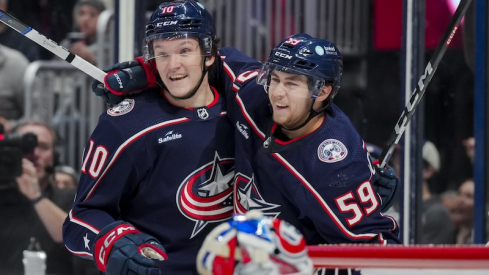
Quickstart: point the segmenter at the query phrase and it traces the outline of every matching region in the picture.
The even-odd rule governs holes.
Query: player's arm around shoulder
[[[239,74],[246,71],[257,70],[261,68],[261,63],[258,61],[247,55],[235,48],[231,47],[224,47],[219,49],[219,54],[220,58],[224,63],[223,65],[228,67],[235,73]]]
[[[235,48],[229,47],[225,47],[219,49],[215,64],[209,74],[209,82],[212,86],[219,87],[225,90],[226,94],[231,97],[235,97],[233,93],[237,92],[243,83],[249,81],[256,81],[255,79],[261,64],[259,62],[243,53]]]

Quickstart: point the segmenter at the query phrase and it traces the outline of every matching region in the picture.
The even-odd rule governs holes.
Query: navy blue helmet
[[[342,74],[342,55],[334,44],[324,39],[316,39],[307,34],[297,34],[285,38],[277,47],[272,50],[268,59],[264,64],[257,79],[258,84],[268,86],[269,73],[273,70],[307,76],[309,80],[309,86],[312,93],[312,98],[315,98],[319,93],[324,85],[331,85],[333,89],[330,98],[335,96],[341,84]]]
[[[211,15],[202,4],[192,0],[179,1],[165,2],[159,5],[146,24],[146,29],[145,38],[143,44],[143,56],[146,61],[155,57],[152,47],[152,42],[159,39],[166,39],[186,37],[193,37],[198,39],[204,55],[211,55],[213,42],[216,38],[216,29]]]

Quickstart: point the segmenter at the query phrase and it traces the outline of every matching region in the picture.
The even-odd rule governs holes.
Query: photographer
[[[47,253],[46,268],[46,274],[72,274],[72,256],[63,245],[61,231],[63,222],[74,198],[74,190],[62,190],[52,186],[55,158],[54,147],[56,143],[56,134],[52,127],[41,122],[31,121],[21,124],[12,131],[24,135],[28,133],[32,133],[37,136],[37,145],[31,153],[24,154],[22,161],[22,174],[10,182],[1,182],[0,189],[0,218],[2,225],[0,235],[0,242],[2,246],[0,257],[4,261],[0,266],[0,274],[23,274],[22,253],[28,246],[32,236],[39,242],[41,249]]]
[[[75,27],[75,32],[68,33],[66,38],[61,43],[62,46],[66,48],[71,52],[79,56],[92,64],[96,64],[97,58],[97,47],[96,43],[97,33],[97,24],[99,16],[105,9],[104,1],[96,0],[82,0],[78,1],[74,9]]]

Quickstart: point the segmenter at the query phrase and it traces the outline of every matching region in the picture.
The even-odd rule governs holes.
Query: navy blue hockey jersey
[[[213,89],[216,98],[210,105],[193,109],[180,108],[169,104],[159,89],[151,89],[132,98],[126,99],[102,115],[85,149],[79,186],[75,202],[64,224],[63,235],[66,247],[73,253],[86,258],[92,258],[91,250],[97,233],[103,228],[116,220],[123,220],[132,224],[139,230],[155,237],[161,242],[168,255],[168,259],[161,264],[162,274],[197,274],[195,265],[196,255],[205,237],[214,227],[230,217],[233,212],[234,142],[233,129],[226,112],[224,99]]]
[[[346,115],[333,104],[326,114],[322,125],[312,133],[289,141],[282,141],[273,135],[278,126],[273,123],[267,95],[263,86],[256,84],[256,78],[260,63],[250,58],[233,48],[221,48],[220,52],[224,78],[219,80],[226,82],[224,89],[233,89],[235,93],[235,106],[233,116],[235,126],[236,143],[235,212],[242,213],[256,208],[268,215],[280,218],[296,226],[303,234],[309,245],[347,243],[375,243],[379,244],[400,243],[398,236],[399,229],[395,220],[380,213],[380,198],[373,189],[372,182],[377,176],[370,161],[364,142]]]

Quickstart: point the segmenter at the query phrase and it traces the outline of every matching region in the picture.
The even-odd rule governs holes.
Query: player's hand
[[[381,212],[386,212],[393,204],[397,198],[400,189],[399,184],[399,180],[396,175],[394,169],[388,165],[381,169],[378,165],[380,160],[373,160],[372,162],[374,167],[376,171],[379,176],[373,183],[374,190],[379,194],[382,200],[381,208]]]
[[[9,133],[12,129],[13,128],[11,123],[6,119],[4,117],[0,116],[0,124],[1,124],[0,126],[3,125],[3,132],[1,130],[0,133],[4,134],[3,133]]]
[[[96,95],[104,98],[106,102],[112,105],[118,104],[120,102],[127,96],[136,94],[146,89],[151,88],[156,86],[156,77],[149,63],[144,62],[141,57],[135,58],[137,60],[118,63],[104,70],[107,74],[104,79],[104,85],[95,79],[92,83],[92,90]]]
[[[97,266],[100,271],[105,271],[105,275],[161,275],[160,269],[156,266],[157,262],[167,260],[166,252],[157,239],[147,234],[141,232],[130,224],[122,221],[118,221],[111,224],[104,228],[97,236],[93,250],[93,257]]]
[[[42,195],[41,190],[37,176],[36,169],[33,163],[24,157],[22,160],[22,169],[23,173],[18,177],[16,179],[18,187],[20,192],[30,200],[34,200]]]

